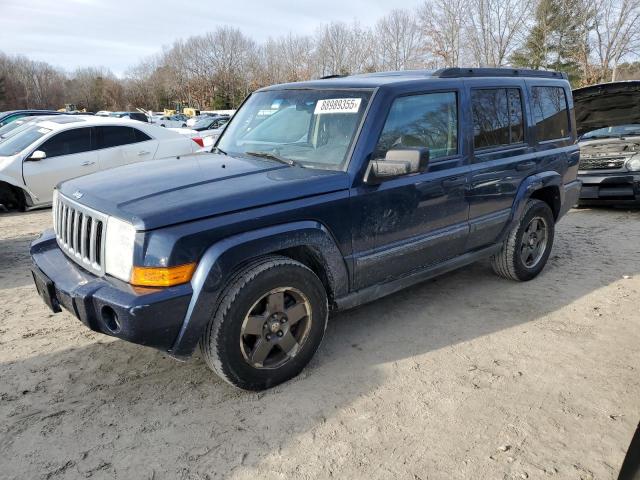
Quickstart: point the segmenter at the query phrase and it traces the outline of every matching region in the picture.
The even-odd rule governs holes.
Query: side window
[[[134,130],[135,136],[137,142],[143,142],[151,139],[152,138],[145,133],[137,129],[133,128],[131,129]]]
[[[400,97],[395,100],[391,108],[374,153],[374,158],[384,158],[388,150],[398,147],[428,147],[430,151],[430,156],[432,160],[457,154],[458,123],[457,112],[457,94],[453,92],[443,92]]]
[[[69,155],[88,151],[92,150],[91,141],[91,128],[78,128],[76,129],[68,130],[57,134],[42,144],[38,149],[44,151],[48,158],[64,155]]]
[[[566,96],[564,89],[560,87],[532,87],[532,108],[536,124],[536,140],[539,142],[549,140],[560,139],[569,136],[570,128]]]
[[[99,132],[98,136],[99,140],[99,148],[109,148],[124,145],[135,143],[139,141],[136,135],[136,130],[130,127],[110,126],[106,126],[102,127],[97,127]]]
[[[522,143],[524,139],[524,129],[522,103],[520,90],[516,88],[498,88],[494,89],[475,89],[471,92],[474,135],[474,148],[478,149]]]

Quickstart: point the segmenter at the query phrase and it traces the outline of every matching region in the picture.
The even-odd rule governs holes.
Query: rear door
[[[98,147],[99,147],[98,154],[100,169],[104,170],[132,163],[146,160],[154,158],[155,153],[157,149],[158,142],[145,133],[136,128],[128,126],[96,126]]]
[[[51,202],[53,188],[59,182],[98,171],[97,153],[95,149],[95,141],[93,128],[87,127],[67,130],[56,134],[34,149],[44,151],[47,157],[42,160],[36,161],[24,160],[23,165],[23,173],[25,182],[30,191],[36,195],[41,202]]]
[[[471,131],[469,137],[472,141],[473,154],[471,158],[471,179],[469,191],[469,214],[470,232],[466,250],[470,251],[494,243],[508,222],[518,187],[524,178],[537,172],[538,165],[530,133],[527,129],[527,111],[525,107],[526,92],[524,81],[517,80],[499,86],[474,82],[469,90],[471,115]]]

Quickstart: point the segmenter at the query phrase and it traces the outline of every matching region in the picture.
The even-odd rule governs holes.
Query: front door
[[[98,171],[97,153],[93,149],[94,141],[92,137],[93,133],[93,128],[84,127],[64,131],[52,136],[35,149],[45,152],[46,158],[37,161],[23,160],[23,173],[25,182],[29,190],[38,197],[38,203],[51,202],[53,189],[59,182]]]
[[[458,98],[459,92],[455,90],[403,96],[397,98],[392,105],[372,158],[379,159],[384,158],[388,150],[397,147],[429,147],[430,161],[427,169],[419,173],[407,175],[385,181],[378,185],[361,185],[352,194],[352,222],[354,226],[353,251],[354,285],[356,289],[387,281],[456,256],[463,250],[468,233],[468,206],[465,195],[467,183],[468,167],[463,160],[459,131]]]

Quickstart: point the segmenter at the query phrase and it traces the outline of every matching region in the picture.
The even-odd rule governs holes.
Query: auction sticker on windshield
[[[357,113],[360,107],[361,102],[361,98],[338,98],[336,99],[329,99],[319,100],[316,105],[314,112],[314,114],[343,113]]]

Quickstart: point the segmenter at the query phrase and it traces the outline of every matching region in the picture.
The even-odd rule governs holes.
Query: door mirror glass
[[[42,160],[46,158],[46,154],[44,151],[40,150],[36,150],[29,156],[27,160],[32,161],[38,161]]]
[[[365,178],[365,182],[371,184],[377,184],[384,180],[404,175],[421,172],[427,168],[429,160],[429,149],[426,147],[403,147],[391,149],[387,151],[384,159],[371,160]]]

